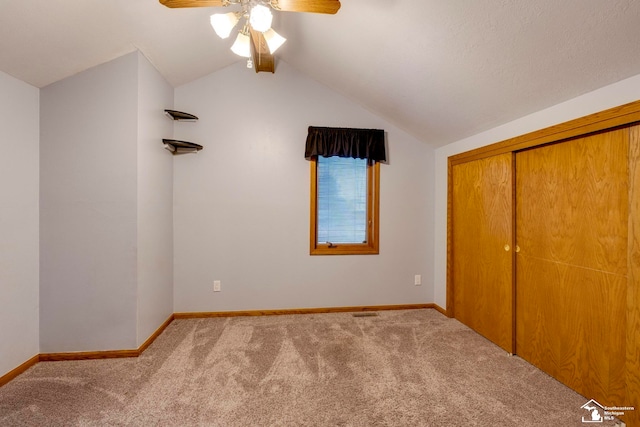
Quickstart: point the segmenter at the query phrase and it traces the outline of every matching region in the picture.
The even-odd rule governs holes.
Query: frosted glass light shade
[[[230,33],[237,23],[239,19],[238,15],[233,12],[223,14],[213,14],[210,18],[211,24],[213,28],[216,33],[220,38],[225,39],[230,35]]]
[[[270,52],[272,55],[286,40],[286,38],[282,37],[271,28],[263,33]]]
[[[264,32],[268,30],[271,26],[272,20],[272,14],[269,8],[265,6],[261,5],[256,5],[251,9],[250,16],[250,23],[253,29],[259,32]]]
[[[247,34],[239,33],[234,43],[230,49],[236,54],[243,57],[247,57],[247,58],[251,57],[250,44],[250,38]]]

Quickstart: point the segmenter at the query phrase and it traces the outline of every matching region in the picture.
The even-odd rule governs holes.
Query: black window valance
[[[370,129],[336,128],[310,126],[308,130],[308,134],[306,142],[305,157],[308,159],[315,156],[333,157],[334,156],[358,158],[381,162],[386,161],[384,130]]]

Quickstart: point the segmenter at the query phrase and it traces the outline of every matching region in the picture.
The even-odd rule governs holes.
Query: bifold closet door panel
[[[452,170],[452,260],[454,317],[509,352],[513,353],[513,259],[511,246],[513,241],[513,154],[509,153],[455,165]]]
[[[516,256],[516,353],[580,393],[608,406],[619,405],[624,401],[628,227],[628,166],[629,130],[621,129],[516,153],[516,240],[519,251]]]

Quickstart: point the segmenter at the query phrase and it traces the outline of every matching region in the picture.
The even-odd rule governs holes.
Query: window
[[[309,126],[305,149],[305,158],[311,161],[310,255],[379,254],[379,184],[380,162],[386,162],[385,132],[379,129],[334,128]]]
[[[315,255],[379,254],[378,234],[379,230],[379,163],[351,157],[330,157],[316,156],[311,159],[311,199],[310,254]]]

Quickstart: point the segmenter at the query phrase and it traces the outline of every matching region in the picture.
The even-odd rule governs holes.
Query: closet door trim
[[[517,151],[546,144],[605,130],[621,126],[626,126],[640,121],[640,100],[566,122],[492,144],[449,157],[449,166],[499,154]]]

